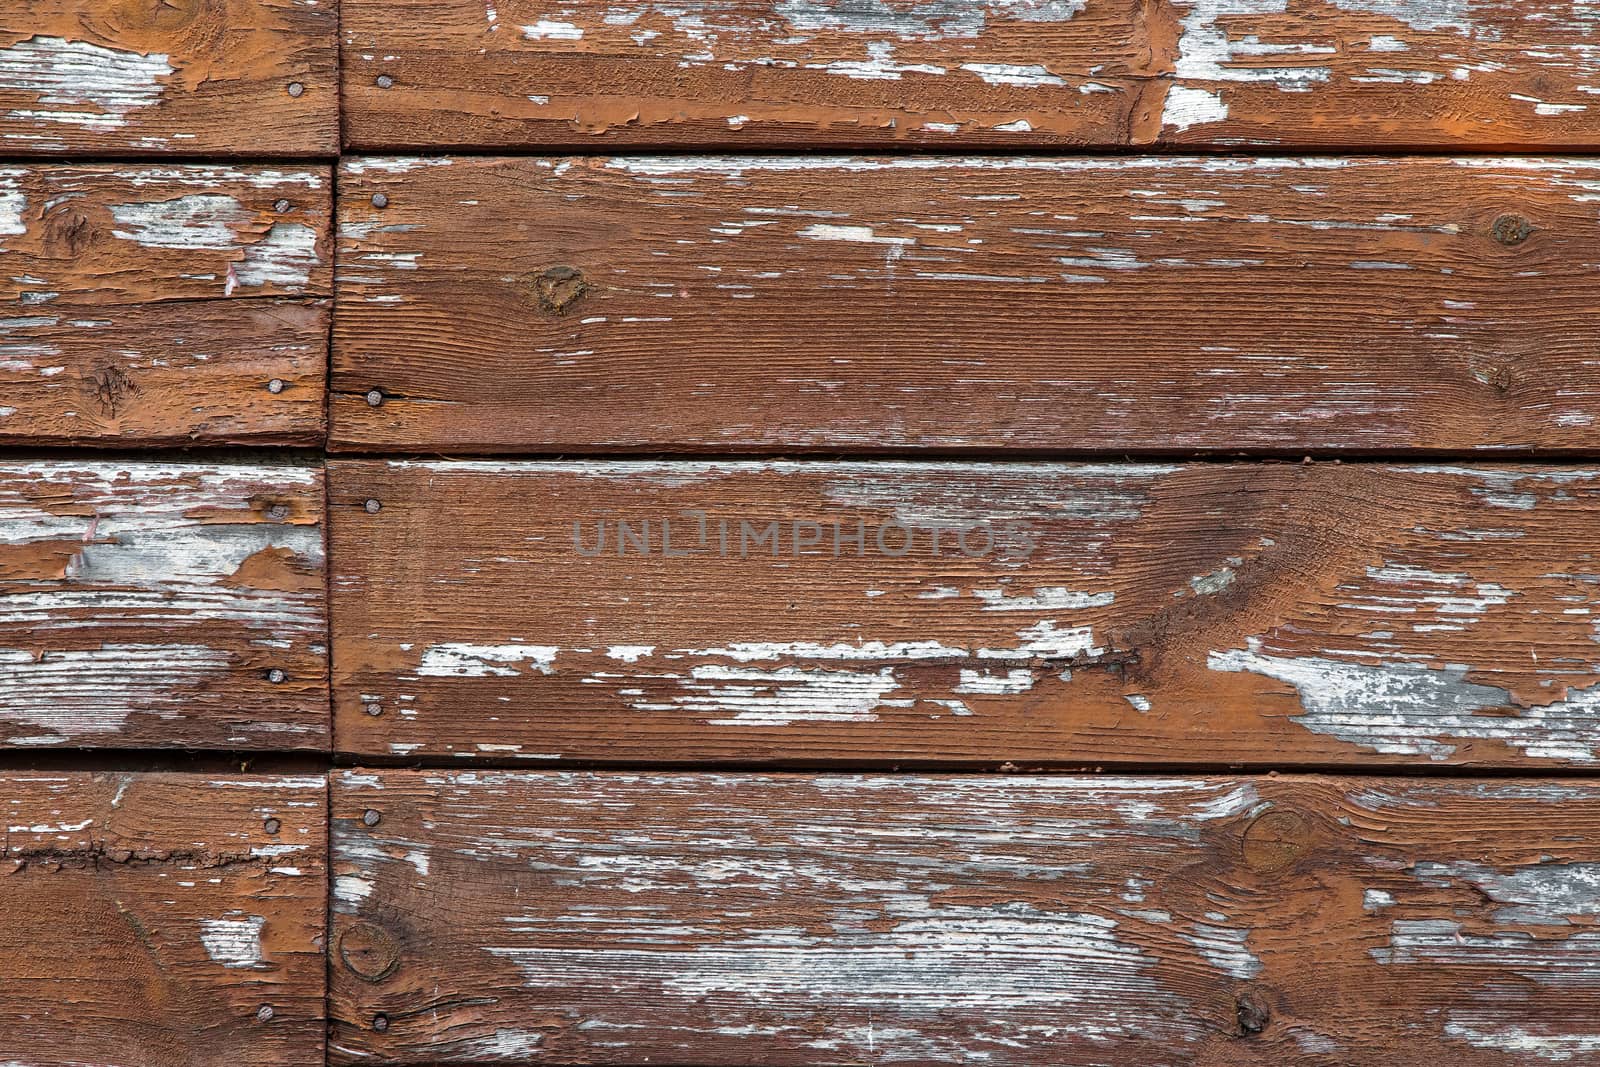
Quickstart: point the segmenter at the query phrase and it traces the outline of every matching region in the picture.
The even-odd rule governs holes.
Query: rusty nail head
[[[369,498],[365,501],[364,508],[369,513],[378,513],[382,507],[381,502],[376,499]]]
[[[383,1014],[378,1014],[373,1017],[372,1026],[375,1031],[384,1032],[388,1029],[389,1024],[389,1020],[387,1016]]]
[[[279,213],[284,213],[290,210],[291,204],[289,200],[285,199],[278,199],[274,205],[274,210]]]
[[[274,1016],[274,1009],[269,1005],[261,1005],[256,1014],[257,1021],[266,1022],[271,1020]]]
[[[273,503],[267,508],[266,513],[267,518],[272,521],[279,522],[283,521],[289,517],[289,510],[288,506],[282,503]]]
[[[269,817],[264,822],[264,829],[267,834],[274,835],[278,833],[281,828],[281,824],[278,819]]]
[[[389,74],[381,74],[376,78],[376,83],[379,88],[388,89],[394,85],[394,80]]]
[[[385,193],[380,192],[374,194],[371,198],[371,202],[374,207],[381,209],[387,207],[389,203],[389,199]]]
[[[362,823],[368,827],[375,826],[381,821],[381,817],[380,813],[373,809],[366,809],[362,816]]]
[[[287,680],[287,673],[280,668],[275,667],[268,671],[266,676],[268,681],[274,684],[279,684]]]
[[[1525,217],[1513,214],[1505,214],[1496,218],[1491,226],[1491,235],[1497,242],[1507,246],[1514,246],[1522,243],[1533,234],[1534,229]]]
[[[287,87],[287,91],[289,96],[297,98],[304,94],[304,85],[299,82],[291,82]]]
[[[273,394],[279,394],[283,392],[285,388],[285,382],[281,379],[275,378],[270,380],[267,386],[268,391]]]
[[[364,709],[367,715],[377,717],[382,715],[382,705],[374,702],[364,703]]]

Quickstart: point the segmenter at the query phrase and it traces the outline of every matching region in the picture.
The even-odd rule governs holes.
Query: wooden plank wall
[[[1565,0],[681,0],[34,0],[0,16],[0,1064],[34,1067],[668,1064],[1600,1065],[1600,882],[1600,312],[1600,16]]]

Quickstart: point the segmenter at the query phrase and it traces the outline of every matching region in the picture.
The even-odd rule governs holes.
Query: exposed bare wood
[[[283,156],[333,155],[338,147],[337,0],[27,0],[12,6],[0,31],[0,156],[94,153]]]
[[[118,445],[255,442],[320,444],[324,433],[327,334],[332,290],[330,169],[42,165],[0,168],[0,443]]]
[[[1594,1060],[1600,1047],[1590,1006],[1600,992],[1595,882],[1600,866],[1600,788],[1571,782],[1341,778],[875,777],[351,771],[335,777],[330,1057],[337,1063],[789,1064],[938,1063],[1352,1067],[1449,1063],[1488,1067]]]
[[[0,465],[0,747],[120,747],[248,749],[325,749],[327,742],[327,622],[323,536],[323,477],[320,467],[132,462],[11,462]]]
[[[0,774],[0,905],[6,918],[0,929],[0,1053],[11,1063],[42,1067],[124,1064],[235,1067],[301,1067],[322,1061],[326,868],[326,784],[323,778],[241,775],[34,773]]]
[[[1594,13],[1570,0],[1027,0],[880,0],[848,4],[801,0],[694,0],[671,4],[602,0],[344,0],[344,86],[351,144],[363,148],[467,146],[633,146],[1114,145],[1182,142],[1207,145],[1594,146],[1600,136]]]
[[[1569,466],[1133,465],[631,462],[344,462],[332,466],[337,747],[360,755],[551,760],[858,762],[1144,761],[1271,765],[1369,764],[1591,766],[1600,758],[1600,577],[1594,533],[1600,526],[1600,471]]]
[[[1070,450],[1497,450],[1593,451],[1600,434],[1600,364],[1592,280],[1600,266],[1600,166],[1589,160],[1373,159],[621,159],[439,159],[347,161],[341,186],[340,303],[333,368],[333,435],[338,446],[450,451],[999,449]]]

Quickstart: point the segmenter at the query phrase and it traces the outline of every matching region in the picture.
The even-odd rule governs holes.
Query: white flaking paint
[[[10,118],[102,132],[126,126],[128,113],[158,104],[164,91],[163,80],[176,72],[165,53],[152,53],[148,55],[50,36],[34,36],[0,50],[0,92],[35,94],[41,108],[15,108],[9,114]],[[87,105],[86,111],[72,105]]]
[[[209,958],[227,968],[255,968],[263,965],[262,933],[266,920],[259,915],[201,921],[201,941]]]
[[[1465,680],[1470,668],[1460,664],[1434,668],[1408,663],[1361,664],[1314,656],[1285,657],[1262,654],[1258,638],[1250,640],[1248,649],[1209,653],[1208,668],[1219,671],[1256,673],[1294,686],[1304,711],[1292,720],[1310,729],[1384,754],[1424,755],[1434,760],[1446,760],[1457,750],[1454,741],[1485,739],[1516,747],[1532,757],[1587,763],[1597,760],[1594,721],[1600,710],[1600,685],[1570,692],[1564,700],[1503,714],[1516,707],[1506,689]]]
[[[517,666],[525,665],[544,674],[551,674],[559,646],[520,644],[481,644],[466,642],[446,642],[433,645],[425,651],[415,673],[417,677],[514,677],[522,673]]]
[[[211,194],[189,194],[173,199],[119,204],[109,206],[114,222],[113,236],[138,243],[148,248],[190,250],[231,250],[241,245],[241,228],[255,217],[233,196]]]

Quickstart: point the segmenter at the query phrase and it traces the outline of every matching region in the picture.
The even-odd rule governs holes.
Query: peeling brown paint
[[[833,146],[1211,145],[1586,147],[1593,143],[1600,119],[1591,90],[1595,75],[1592,14],[1560,0],[1522,0],[1496,5],[1388,0],[1074,0],[1009,3],[827,5],[773,0],[751,4],[535,3],[530,0],[344,0],[344,87],[351,143],[361,148],[699,146],[740,149],[777,145]]]
[[[1600,793],[1587,783],[1300,777],[806,775],[350,770],[333,779],[333,920],[336,935],[394,945],[395,964],[377,973],[359,956],[331,968],[334,1063],[551,1062],[1149,1064],[1344,1066],[1454,1061],[1484,1067],[1590,1058],[1600,1044],[1581,1008],[1595,995],[1592,884]],[[1237,844],[1263,826],[1263,809],[1314,829],[1295,863],[1261,871]],[[376,828],[360,817],[375,807],[385,812]],[[1463,913],[1474,894],[1488,906]]]
[[[234,775],[219,781],[191,774],[8,773],[0,777],[0,897],[4,903],[7,930],[0,940],[0,1028],[9,1060],[29,1064],[162,1063],[264,1067],[322,1061],[324,962],[318,946],[323,934],[326,881],[325,783],[321,779]],[[273,836],[261,828],[268,814],[280,824]]]
[[[331,378],[334,447],[474,453],[641,451],[913,452],[926,449],[1142,452],[1591,451],[1600,417],[1600,376],[1592,346],[1600,169],[1585,160],[1302,158],[738,158],[348,159],[340,181],[339,296]],[[582,270],[583,297],[556,306],[537,294],[544,269]],[[1528,237],[1510,246],[1492,236],[1499,218],[1527,219]],[[370,199],[384,189],[394,194],[382,211]]]
[[[921,761],[962,764],[1183,761],[1270,766],[1362,765],[1590,766],[1600,759],[1599,579],[1592,540],[1600,473],[1582,467],[1229,464],[1155,465],[737,461],[338,461],[332,467],[337,747],[358,755],[500,760]],[[1264,871],[1290,861],[1302,833],[1286,811],[1265,817],[1244,849]]]

